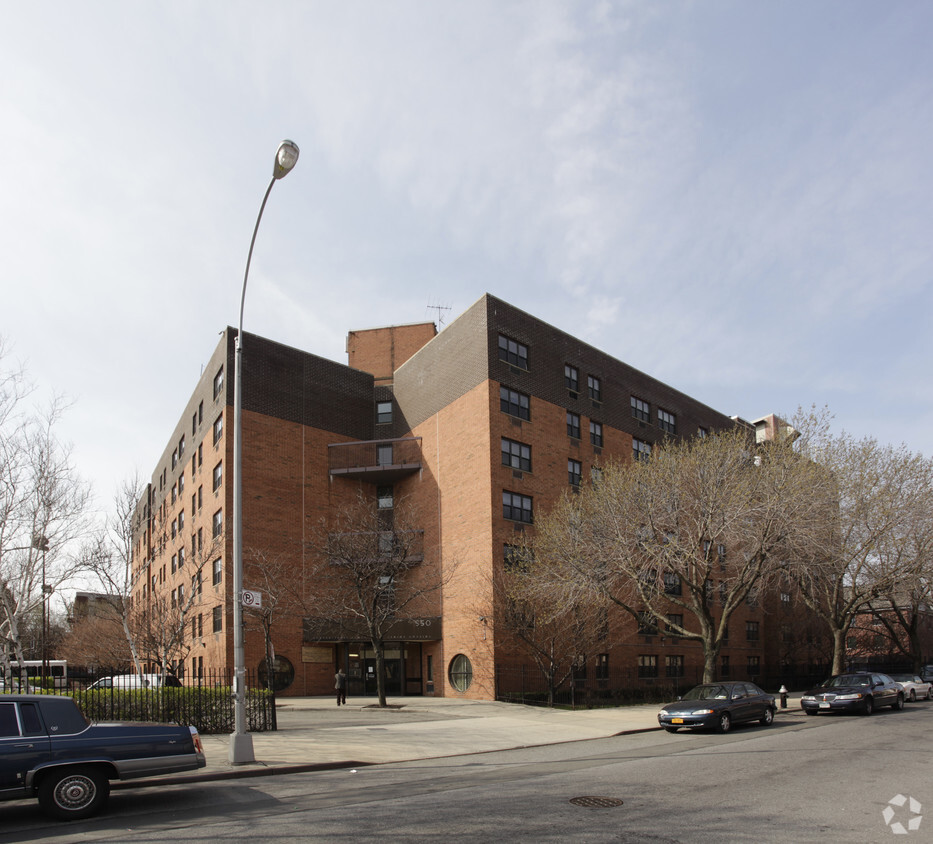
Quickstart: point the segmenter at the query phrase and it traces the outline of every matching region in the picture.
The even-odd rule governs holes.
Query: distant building
[[[328,512],[361,488],[387,506],[404,496],[422,517],[424,566],[458,565],[457,575],[422,617],[401,623],[387,654],[388,694],[449,694],[489,700],[496,694],[496,668],[521,662],[498,638],[478,606],[491,605],[491,576],[523,534],[568,488],[585,484],[607,458],[641,459],[663,438],[700,436],[738,424],[733,419],[493,296],[485,295],[439,334],[431,322],[349,332],[348,367],[249,333],[244,336],[243,407],[243,499],[244,545],[293,561],[296,582],[303,574],[301,540]],[[174,668],[189,680],[232,665],[232,421],[235,330],[227,327],[172,434],[137,510],[134,571],[139,582],[133,599],[162,617],[197,597],[187,610]],[[350,695],[375,693],[374,654],[360,635],[336,630],[324,640],[311,638],[301,618],[279,620],[272,636],[278,672],[286,695],[330,695],[336,666],[348,669]],[[602,652],[581,657],[580,676],[593,679],[622,668],[635,684],[695,679],[703,657],[698,644],[636,630],[634,623],[618,620]],[[788,665],[790,641],[781,652],[778,633],[785,623],[799,633],[801,610],[770,596],[734,615],[735,634],[722,653],[722,676],[755,679]],[[266,654],[262,636],[249,631],[246,646],[248,668],[259,668]],[[794,661],[807,664],[814,646],[804,639],[794,645]],[[247,562],[245,587],[257,581]],[[760,427],[778,424],[766,416]]]

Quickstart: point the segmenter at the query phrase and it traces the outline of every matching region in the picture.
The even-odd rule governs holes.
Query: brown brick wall
[[[392,383],[394,372],[437,334],[436,325],[432,322],[354,331],[348,332],[347,343],[348,363],[350,367],[373,374],[377,385],[387,385]]]

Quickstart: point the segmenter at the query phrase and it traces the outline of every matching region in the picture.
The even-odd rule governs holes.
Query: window
[[[215,421],[213,428],[213,444],[216,446],[222,438],[223,432],[223,417],[221,414]]]
[[[222,558],[218,558],[214,560],[212,568],[212,584],[215,585],[222,583],[223,569]]]
[[[566,415],[567,427],[567,433],[569,437],[579,440],[581,435],[580,420],[580,415],[568,411]]]
[[[179,512],[177,519],[178,530],[179,534],[181,533],[184,528],[185,520],[185,514],[183,510]]]
[[[503,491],[503,518],[530,524],[533,520],[532,509],[532,498],[521,494]]]
[[[674,572],[669,571],[664,573],[663,579],[664,585],[664,593],[671,595],[682,595],[682,586],[680,577]]]
[[[656,655],[639,655],[638,660],[638,674],[639,678],[658,678],[658,659]]]
[[[582,466],[581,462],[573,459],[568,459],[568,482],[571,486],[578,487],[581,481]]]
[[[377,465],[382,466],[388,466],[393,464],[393,448],[392,444],[381,444],[377,446]]]
[[[202,507],[203,503],[203,487],[199,485],[197,495],[197,510],[200,511]]]
[[[392,422],[393,418],[393,406],[391,401],[386,401],[382,402],[378,402],[376,408],[376,420],[377,424],[388,424]]]
[[[180,548],[178,552],[178,566],[179,570],[184,566],[185,562],[185,552],[184,548]]]
[[[598,486],[602,479],[602,469],[596,466],[592,466],[590,470],[590,480],[593,486]]]
[[[746,621],[746,641],[759,641],[759,622],[755,621]]]
[[[665,657],[666,667],[666,677],[671,678],[679,678],[684,676],[684,656],[680,655],[668,655]]]
[[[565,367],[565,371],[564,375],[565,379],[565,385],[567,389],[575,393],[578,391],[579,383],[577,368],[567,364]]]
[[[173,484],[171,488],[170,495],[172,505],[177,501],[177,485]]]
[[[726,558],[726,546],[721,543],[717,545],[717,557],[718,561],[721,566],[725,564]]]
[[[658,631],[656,619],[649,613],[645,611],[639,611],[637,618],[637,633],[640,635],[656,635]]]
[[[747,658],[747,671],[748,675],[754,677],[760,674],[760,657],[756,655],[749,655]]]
[[[510,339],[503,335],[499,335],[498,343],[500,360],[506,361],[510,364],[528,370],[528,351],[527,346]]]
[[[180,440],[178,448],[179,458],[183,457],[185,449],[185,444],[186,440],[183,434]]]
[[[601,401],[601,383],[600,378],[590,375],[587,378],[588,393],[591,400],[596,401]]]
[[[172,555],[171,560],[171,573],[175,573],[177,569],[177,555]]]
[[[222,632],[223,626],[223,609],[221,606],[213,607],[212,614],[213,633],[217,633]]]
[[[173,470],[176,468],[178,461],[178,454],[177,449],[173,450],[171,461],[171,466]]]
[[[213,382],[213,397],[215,401],[219,397],[223,390],[224,382],[224,371],[222,366],[215,376]]]
[[[728,654],[721,656],[721,676],[724,680],[730,676],[730,663]]]
[[[595,664],[595,675],[597,680],[607,680],[609,677],[609,654],[605,653],[601,654],[597,654]]]
[[[697,434],[699,438],[703,439],[708,436],[708,429],[704,427],[700,426],[698,429]]]
[[[448,674],[451,685],[456,691],[463,692],[467,690],[472,684],[473,674],[472,664],[467,656],[462,654],[457,654],[451,661]]]
[[[223,515],[222,509],[215,512],[212,519],[212,534],[213,538],[217,538],[221,536],[223,532]]]
[[[222,460],[213,468],[213,491],[216,492],[221,488],[223,476]]]
[[[791,605],[791,593],[782,591],[780,594],[781,603],[785,608]]]
[[[602,447],[603,443],[603,428],[602,424],[591,420],[589,424],[590,434],[590,440],[591,444],[597,447]]]
[[[377,508],[383,510],[392,509],[394,506],[394,486],[379,486],[377,489]]]
[[[172,520],[171,525],[171,537],[173,540],[176,536],[177,524],[175,520]]]
[[[531,446],[505,438],[501,438],[501,455],[502,465],[523,471],[531,471]]]
[[[650,422],[650,404],[633,396],[631,398],[631,413],[633,417],[641,421],[646,422]]]
[[[527,569],[526,559],[523,550],[521,546],[513,545],[506,543],[503,547],[503,555],[504,567],[506,571],[523,571]]]
[[[667,635],[674,637],[678,637],[682,634],[679,631],[683,629],[684,622],[683,619],[683,614],[668,614],[667,619]]]
[[[638,439],[633,439],[633,458],[637,461],[645,461],[649,460],[651,452],[651,445],[648,443]]]
[[[178,490],[180,496],[183,493],[185,485],[185,477],[182,473],[178,480]]]
[[[530,420],[530,405],[528,396],[512,390],[504,386],[500,386],[500,410],[505,413],[524,420]]]
[[[676,433],[676,418],[674,414],[660,409],[658,409],[658,425],[660,429],[672,434]]]

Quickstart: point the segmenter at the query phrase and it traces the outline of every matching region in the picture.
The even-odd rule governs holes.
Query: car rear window
[[[57,698],[50,696],[40,702],[41,712],[50,734],[55,735],[80,733],[88,727],[89,723],[71,698]]]
[[[15,710],[15,705],[12,703],[4,703],[0,705],[0,737],[6,737],[19,736],[19,728]]]

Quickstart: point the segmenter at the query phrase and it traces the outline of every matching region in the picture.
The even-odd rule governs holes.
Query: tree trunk
[[[377,643],[373,643],[376,656],[376,663],[377,685],[378,699],[380,707],[387,707],[385,683],[385,673],[384,646],[382,642]]]
[[[702,683],[712,683],[715,679],[717,660],[720,654],[721,646],[719,642],[711,641],[705,638],[703,642],[704,648],[704,665]]]
[[[833,657],[832,674],[837,675],[845,672],[845,640],[847,629],[837,628],[832,630],[833,636]]]

